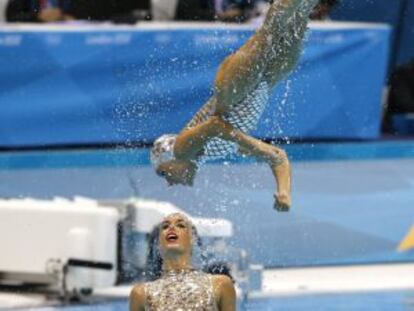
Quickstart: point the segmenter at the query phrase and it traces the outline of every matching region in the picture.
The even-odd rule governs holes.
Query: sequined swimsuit
[[[148,311],[218,311],[214,296],[214,292],[212,282],[212,275],[207,274],[200,271],[185,271],[181,272],[170,272],[165,274],[158,280],[145,284],[145,288],[147,304],[145,310]]]
[[[241,101],[233,106],[226,114],[222,116],[224,120],[230,123],[233,127],[246,133],[253,131],[257,127],[259,120],[263,113],[269,99],[270,93],[270,88],[267,82],[263,81],[258,84],[256,88]],[[204,163],[209,160],[219,159],[238,152],[238,148],[236,144],[216,137],[209,140],[204,147],[202,153],[198,158],[198,162]],[[191,128],[205,121],[214,114],[216,106],[216,100],[213,96],[196,114],[187,126],[187,128]]]

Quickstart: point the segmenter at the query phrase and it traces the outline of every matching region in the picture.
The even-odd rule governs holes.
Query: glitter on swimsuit
[[[213,282],[212,281],[213,276],[197,270],[189,271],[181,270],[183,271],[171,271],[164,273],[162,277],[145,285],[145,290],[147,294],[148,311],[218,311],[217,305],[214,296]]]
[[[175,159],[173,150],[177,135],[171,134],[165,134],[160,137],[155,141],[150,154],[150,160],[153,166],[156,168],[161,164],[171,160]]]

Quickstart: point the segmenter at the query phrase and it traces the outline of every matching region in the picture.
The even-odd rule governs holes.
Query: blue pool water
[[[273,209],[273,193],[276,187],[268,166],[248,161],[234,161],[227,164],[210,164],[202,169],[193,188],[169,187],[156,175],[148,164],[148,150],[100,150],[4,153],[0,153],[0,197],[31,197],[40,198],[84,196],[99,199],[122,199],[134,196],[171,202],[193,215],[226,218],[233,222],[235,233],[229,244],[248,250],[252,261],[269,267],[386,262],[401,262],[414,261],[414,252],[396,252],[398,246],[414,224],[414,142],[381,142],[371,143],[300,145],[287,146],[287,150],[293,160],[293,207],[291,212],[284,214],[276,213]]]

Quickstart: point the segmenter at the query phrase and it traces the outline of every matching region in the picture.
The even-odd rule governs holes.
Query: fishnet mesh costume
[[[231,124],[235,128],[246,133],[253,131],[256,127],[269,99],[270,94],[270,90],[267,82],[263,81],[258,84],[255,90],[248,94],[245,99],[234,105],[226,114],[222,115],[223,119]],[[201,155],[199,156],[198,161],[203,163],[209,160],[219,159],[238,152],[238,148],[237,144],[216,137],[209,140],[204,147]],[[214,95],[195,115],[185,128],[191,128],[196,126],[205,121],[215,113],[216,107],[216,100]]]

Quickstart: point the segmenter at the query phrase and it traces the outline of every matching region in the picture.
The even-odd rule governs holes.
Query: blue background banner
[[[393,29],[393,43],[392,60],[389,68],[393,70],[395,65],[403,65],[414,59],[414,47],[413,43],[414,33],[414,0],[373,0],[369,1],[353,0],[341,0],[334,8],[331,17],[335,20],[365,22],[388,23]]]
[[[243,44],[254,31],[245,27],[224,27],[160,28],[154,29],[144,26],[140,28],[106,28],[99,30],[89,27],[59,28],[45,31],[38,28],[5,28],[0,33],[0,147],[17,147],[100,144],[134,142],[150,142],[162,133],[177,132],[211,95],[211,87],[219,64],[225,57]],[[313,27],[297,71],[277,87],[255,135],[264,138],[297,137],[306,139],[319,138],[372,139],[379,137],[382,94],[388,61],[390,28],[383,26],[352,25],[340,26],[333,23],[328,27]]]

